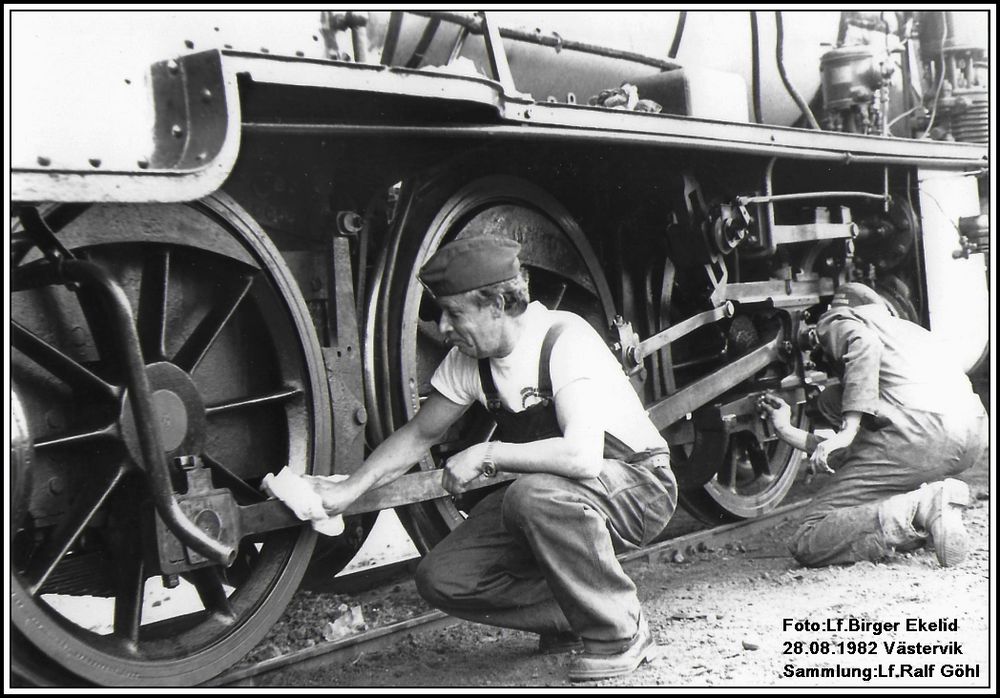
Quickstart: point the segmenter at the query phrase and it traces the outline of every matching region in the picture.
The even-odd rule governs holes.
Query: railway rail
[[[254,686],[258,678],[271,673],[292,668],[301,669],[349,662],[364,654],[390,646],[409,634],[427,632],[448,627],[463,621],[437,610],[431,610],[423,614],[337,640],[295,651],[226,672],[205,684],[214,687]],[[796,515],[810,500],[805,499],[779,507],[769,514],[758,518],[706,529],[683,535],[634,551],[621,554],[618,558],[624,567],[674,561],[699,551],[737,542],[749,535],[778,525]],[[413,570],[419,558],[405,560],[339,577],[329,590],[348,592],[387,583]]]

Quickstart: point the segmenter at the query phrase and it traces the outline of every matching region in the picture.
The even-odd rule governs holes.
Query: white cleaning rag
[[[345,526],[341,515],[330,516],[323,507],[321,498],[309,482],[296,472],[286,466],[276,475],[269,473],[264,478],[260,488],[271,496],[280,499],[301,521],[310,521],[313,529],[324,535],[335,536],[342,533]],[[347,475],[330,475],[327,479],[336,482],[346,479]]]

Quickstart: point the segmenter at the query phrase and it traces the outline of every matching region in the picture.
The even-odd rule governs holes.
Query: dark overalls
[[[675,510],[677,491],[666,448],[635,453],[611,435],[605,434],[604,468],[597,478],[579,480],[543,473],[526,474],[483,499],[463,522],[421,560],[416,577],[418,590],[429,603],[452,615],[477,622],[540,633],[575,631],[592,650],[633,637],[640,610],[635,586],[616,560],[615,553],[651,543],[663,530]],[[548,366],[552,348],[563,328],[555,324],[547,333],[539,357],[538,391],[543,401],[515,414],[502,408],[488,359],[480,359],[479,372],[488,407],[497,422],[496,439],[524,443],[560,436]]]
[[[825,354],[835,362],[843,376],[841,386],[824,390],[817,405],[827,421],[838,425],[846,408],[864,413],[860,429],[850,446],[831,455],[830,462],[836,472],[809,505],[790,544],[792,554],[801,565],[816,566],[885,559],[895,550],[905,550],[924,543],[926,536],[912,528],[912,512],[901,520],[885,507],[891,497],[918,489],[922,484],[955,477],[970,467],[988,468],[989,424],[985,410],[960,373],[947,385],[931,382],[929,376],[952,375],[951,357],[923,352],[930,333],[915,324],[896,319],[877,306],[864,306],[851,310],[831,311],[819,321],[819,334]],[[886,395],[895,395],[895,404],[888,402]],[[850,365],[845,364],[850,351]]]

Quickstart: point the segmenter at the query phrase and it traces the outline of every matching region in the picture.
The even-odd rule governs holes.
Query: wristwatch
[[[491,478],[495,476],[497,472],[497,468],[492,456],[492,452],[495,442],[490,442],[487,446],[486,452],[483,459],[482,466],[482,475],[487,478]]]

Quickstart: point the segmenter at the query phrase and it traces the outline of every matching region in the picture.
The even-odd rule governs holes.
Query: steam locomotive
[[[12,16],[10,259],[10,641],[13,674],[36,685],[194,685],[237,663],[271,627],[304,577],[335,574],[353,558],[381,510],[395,509],[418,549],[426,551],[456,526],[484,491],[449,497],[436,470],[447,456],[492,433],[487,415],[472,412],[408,474],[353,504],[342,536],[321,539],[259,490],[262,477],[287,465],[312,474],[351,473],[375,445],[414,415],[429,392],[429,375],[447,351],[415,273],[440,245],[460,235],[506,235],[521,242],[534,300],[582,314],[602,333],[668,440],[686,509],[709,523],[761,516],[782,503],[799,471],[800,456],[769,434],[755,408],[763,390],[783,394],[800,426],[809,426],[808,398],[831,380],[800,341],[841,282],[861,281],[878,290],[896,314],[930,327],[974,373],[988,365],[988,115],[987,12],[714,12],[580,13],[331,12],[237,13],[13,12]],[[194,608],[162,617],[149,603],[153,590],[193,589]],[[66,601],[83,596],[104,604],[106,625],[72,614]]]

